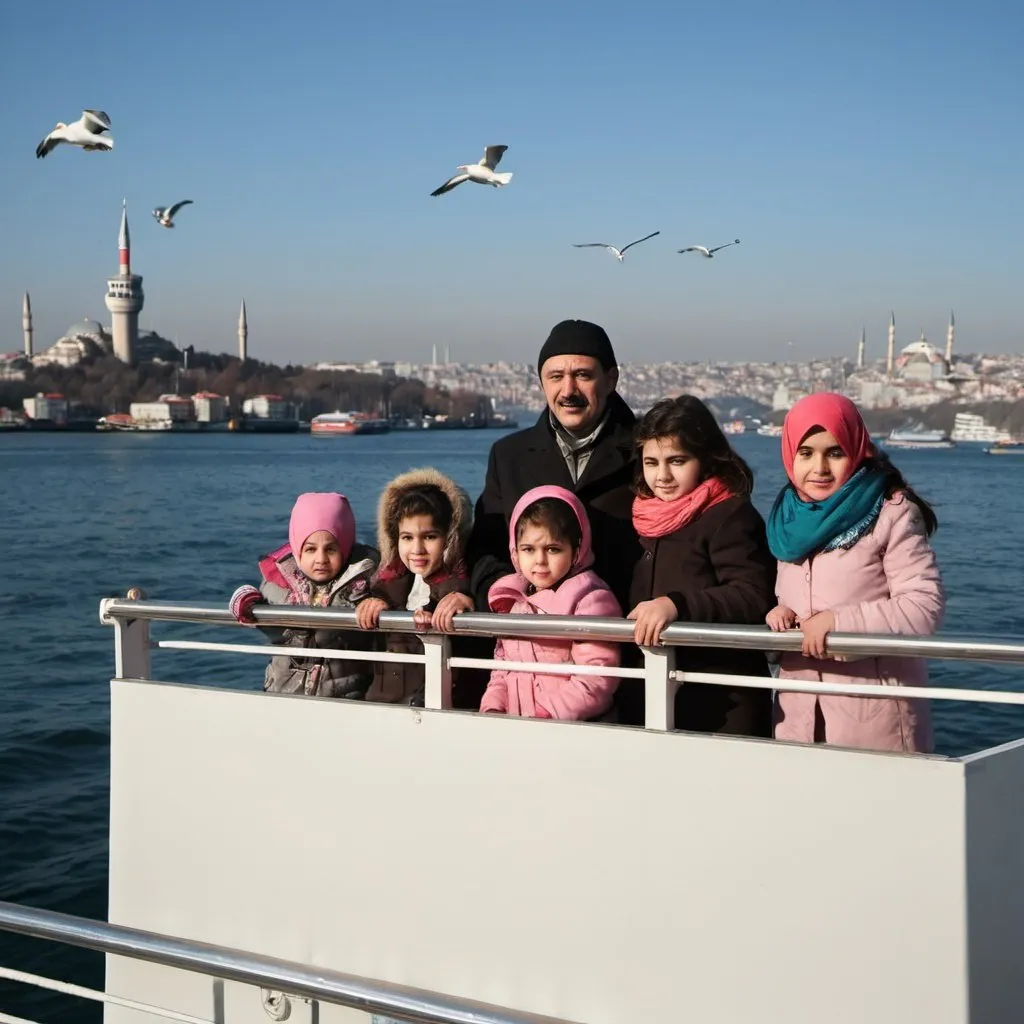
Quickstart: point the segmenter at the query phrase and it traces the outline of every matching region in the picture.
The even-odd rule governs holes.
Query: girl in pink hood
[[[533,488],[521,497],[511,516],[510,553],[517,572],[497,580],[488,591],[489,609],[504,613],[621,617],[621,607],[606,584],[589,567],[593,561],[590,525],[583,506],[574,494],[556,485]],[[618,682],[617,677],[593,675],[555,675],[515,669],[495,669],[491,676],[479,710],[528,717],[573,720],[598,718],[609,711]],[[505,638],[497,641],[494,659],[518,662],[571,663],[582,665],[619,666],[618,644],[587,641]]]
[[[899,471],[874,447],[858,410],[850,400],[837,394],[819,392],[797,402],[785,418],[782,440],[783,464],[790,481],[778,497],[768,520],[769,547],[779,560],[776,590],[779,603],[767,616],[768,625],[777,632],[797,627],[803,632],[802,653],[783,654],[775,719],[775,738],[878,750],[931,752],[933,742],[927,701],[785,692],[784,680],[910,685],[927,683],[926,664],[920,659],[889,656],[835,660],[828,655],[829,632],[932,634],[942,622],[944,599],[936,559],[927,539],[938,523],[930,506],[909,488]]]

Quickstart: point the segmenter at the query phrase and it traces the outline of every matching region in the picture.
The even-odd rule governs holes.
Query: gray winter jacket
[[[373,662],[298,656],[297,650],[336,649],[372,650],[374,637],[355,628],[351,630],[317,630],[265,626],[260,628],[275,645],[296,649],[296,653],[273,657],[266,669],[264,689],[268,691],[362,700],[373,678]],[[308,605],[310,584],[298,566],[288,544],[261,560],[260,568],[263,579],[259,589],[269,604]],[[327,606],[336,609],[350,609],[369,594],[370,579],[378,564],[379,556],[374,548],[356,543],[353,548],[348,565],[331,587]]]

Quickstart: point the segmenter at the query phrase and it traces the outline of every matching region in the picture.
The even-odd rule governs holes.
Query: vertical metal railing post
[[[100,606],[100,624],[113,625],[115,632],[115,678],[126,678],[149,679],[151,661],[150,657],[151,645],[148,619],[125,619],[108,617],[106,613],[107,602],[112,599],[103,599]],[[126,595],[126,600],[145,600],[146,594],[139,588],[131,588]]]
[[[423,643],[425,659],[425,707],[429,709],[452,709],[452,691],[451,668],[449,662],[451,650],[450,636],[443,634],[426,634],[419,636]]]
[[[644,656],[645,686],[645,728],[649,730],[670,731],[674,728],[674,711],[676,684],[671,678],[670,674],[674,669],[676,652],[674,647],[640,647]]]

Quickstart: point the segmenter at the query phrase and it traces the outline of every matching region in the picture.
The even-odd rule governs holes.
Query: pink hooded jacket
[[[779,562],[776,586],[777,599],[803,619],[826,609],[835,613],[835,632],[928,635],[940,628],[944,610],[944,597],[938,568],[919,507],[900,491],[885,501],[874,527],[847,549],[820,552],[799,563]],[[860,684],[923,685],[927,682],[926,662],[919,658],[875,657],[852,660],[810,659],[796,653],[784,653],[781,662],[774,734],[777,739],[813,743],[819,718],[828,744],[885,751],[932,752],[933,742],[928,701],[784,692],[784,679]],[[812,395],[794,406],[787,418],[782,449],[790,455],[785,471],[792,473],[792,454],[810,427],[820,425],[831,431],[857,466],[873,452],[857,408],[846,400],[829,404],[830,394]],[[858,423],[851,425],[839,421],[849,405]]]
[[[570,505],[581,526],[581,543],[569,575],[557,587],[528,594],[529,584],[519,572],[497,580],[489,590],[488,598],[491,611],[515,614],[538,614],[622,617],[621,607],[607,585],[589,567],[593,561],[589,520],[577,496],[558,486],[538,486],[521,497],[511,516],[510,549],[513,564],[518,569],[515,527],[525,507],[542,498],[556,498]],[[619,679],[611,676],[583,675],[555,675],[527,671],[494,669],[479,710],[528,717],[544,717],[567,720],[593,719],[609,711]],[[518,638],[498,639],[494,659],[520,662],[573,663],[583,665],[619,666],[620,661],[619,644],[588,641]]]

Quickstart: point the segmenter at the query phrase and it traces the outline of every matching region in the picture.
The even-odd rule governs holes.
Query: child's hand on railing
[[[435,630],[445,633],[453,633],[453,621],[456,614],[467,611],[472,611],[474,607],[474,601],[469,595],[457,592],[451,592],[440,599],[433,613],[432,625]]]
[[[669,597],[661,597],[639,603],[626,617],[631,620],[635,620],[634,639],[639,646],[654,646],[659,643],[662,630],[669,624],[678,618],[678,613],[674,602]]]
[[[432,624],[432,614],[423,609],[416,609],[413,613],[414,624],[417,630],[426,630],[430,628]]]
[[[827,636],[829,632],[835,629],[835,614],[829,610],[823,610],[799,622],[799,626],[804,635],[802,653],[807,657],[822,659],[830,657],[827,651]]]
[[[359,602],[356,608],[356,617],[357,623],[361,629],[375,628],[378,624],[380,614],[384,611],[389,610],[389,606],[386,601],[378,597],[369,597]]]
[[[766,623],[772,631],[783,632],[789,629],[795,628],[797,624],[797,617],[795,611],[788,607],[780,604],[771,610],[766,617]]]
[[[255,625],[255,620],[252,614],[252,609],[255,604],[265,603],[265,599],[258,589],[251,585],[244,585],[236,589],[229,601],[229,609],[231,613],[238,622],[247,625]]]

